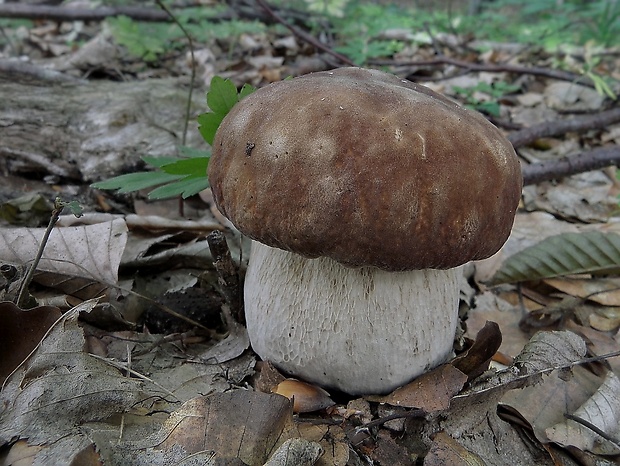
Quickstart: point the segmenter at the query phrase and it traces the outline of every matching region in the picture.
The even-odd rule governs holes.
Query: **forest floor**
[[[32,20],[2,23],[3,47],[0,51],[0,267],[0,401],[0,464],[70,464],[349,465],[534,464],[590,465],[617,464],[620,457],[620,336],[620,247],[616,164],[620,156],[620,110],[614,97],[620,78],[619,50],[578,46],[557,54],[532,45],[476,42],[473,38],[438,32],[422,42],[413,32],[390,28],[380,34],[403,45],[393,54],[364,58],[363,66],[382,69],[425,85],[479,111],[505,133],[519,154],[525,185],[512,233],[502,250],[489,259],[466,265],[461,290],[462,331],[454,345],[457,357],[388,396],[353,397],[304,385],[288,387],[283,375],[253,354],[244,327],[235,320],[241,310],[220,285],[231,276],[216,267],[207,237],[216,230],[225,233],[235,266],[243,272],[249,253],[249,244],[216,209],[208,189],[186,199],[152,200],[145,188],[128,194],[92,189],[92,182],[146,169],[141,157],[176,157],[185,150],[209,151],[198,131],[195,118],[208,110],[205,94],[214,75],[230,79],[238,88],[248,83],[258,87],[290,77],[352,64],[332,48],[329,35],[303,28],[303,19],[287,10],[250,9],[243,1],[238,21],[248,21],[248,27],[193,43],[193,57],[181,33],[162,48],[159,43],[129,20],[150,17],[174,29],[165,11],[138,7],[111,23],[105,11],[50,6],[45,14],[24,3],[20,15]],[[29,287],[21,287],[53,215],[73,201],[81,206],[81,218],[64,211],[46,241],[42,259]],[[292,390],[310,406],[305,414],[278,393]],[[0,3],[0,17],[15,6]],[[216,24],[224,23],[232,12],[224,11]],[[261,27],[284,21],[294,26]],[[518,254],[534,246],[528,257]]]

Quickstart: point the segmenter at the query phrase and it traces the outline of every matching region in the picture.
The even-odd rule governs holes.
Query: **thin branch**
[[[500,72],[505,72],[546,77],[564,81],[574,82],[589,87],[595,87],[589,77],[560,70],[538,67],[530,67],[506,64],[488,64],[474,63],[445,56],[439,56],[431,60],[409,61],[387,60],[383,59],[369,60],[369,65],[380,66],[399,66],[422,67],[445,65],[451,65],[471,71]]]
[[[585,131],[591,129],[604,128],[612,124],[620,122],[620,106],[612,109],[591,115],[581,116],[563,120],[547,122],[511,133],[508,138],[515,148],[521,147],[533,142],[537,139],[544,137],[549,137],[563,135],[569,132]]]
[[[550,161],[541,162],[523,166],[522,171],[524,181],[524,185],[531,185],[546,181],[563,178],[571,175],[595,170],[614,165],[620,167],[620,146],[613,146],[597,148],[573,157]]]
[[[606,440],[612,443],[617,447],[620,448],[620,441],[602,430],[595,425],[590,422],[586,420],[573,415],[569,413],[565,413],[564,417],[580,424],[586,427],[594,432]]]
[[[336,58],[347,65],[356,66],[348,57],[334,51],[310,34],[301,29],[291,25],[279,15],[263,0],[255,0],[273,19],[286,27],[296,36],[312,45],[316,48]]]
[[[185,146],[188,132],[188,126],[191,114],[191,109],[192,97],[195,85],[196,73],[196,67],[194,49],[193,41],[190,34],[173,13],[163,2],[162,0],[155,0],[158,6],[167,13],[167,14],[171,19],[180,29],[188,41],[191,59],[191,72],[190,83],[187,102],[186,104],[185,119],[182,137],[182,145]]]

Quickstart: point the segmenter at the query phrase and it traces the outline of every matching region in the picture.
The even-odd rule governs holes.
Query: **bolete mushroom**
[[[468,261],[490,257],[502,246],[510,233],[522,188],[520,165],[512,147],[502,133],[482,116],[425,87],[383,72],[359,68],[345,68],[315,73],[269,85],[242,100],[226,116],[216,134],[209,169],[209,179],[218,208],[243,233],[254,240],[245,282],[245,312],[252,348],[262,358],[295,377],[352,394],[386,393],[441,363],[451,355],[458,318],[460,266]]]

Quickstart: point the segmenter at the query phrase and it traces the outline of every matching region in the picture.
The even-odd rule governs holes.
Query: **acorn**
[[[293,400],[293,412],[298,413],[303,413],[317,411],[326,408],[335,404],[331,399],[328,393],[320,387],[293,379],[286,379],[272,389],[272,393],[281,395]]]

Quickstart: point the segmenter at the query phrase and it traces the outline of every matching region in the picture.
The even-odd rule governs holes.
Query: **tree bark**
[[[0,170],[7,174],[42,177],[52,175],[88,182],[97,181],[139,168],[141,156],[175,156],[181,143],[188,92],[188,80],[184,78],[124,82],[94,81],[83,83],[62,82],[57,80],[18,77],[0,72]],[[197,129],[196,116],[208,110],[203,92],[195,92],[192,104],[187,145],[196,148],[207,148]]]

